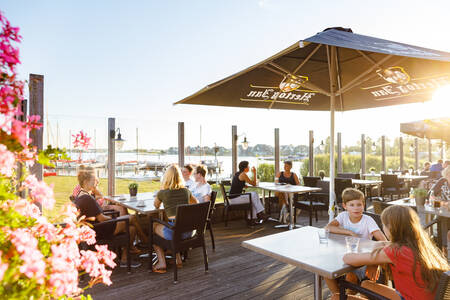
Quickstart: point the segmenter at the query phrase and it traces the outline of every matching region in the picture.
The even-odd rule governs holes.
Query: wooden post
[[[238,139],[237,132],[237,126],[233,124],[232,129],[232,167],[232,171],[231,178],[237,171],[237,137]]]
[[[382,170],[385,174],[387,172],[386,157],[386,147],[385,138],[384,134],[381,138],[381,145],[382,163]]]
[[[181,169],[184,166],[185,162],[185,154],[184,137],[185,139],[184,130],[184,122],[178,122],[178,164]]]
[[[275,176],[280,170],[280,153],[279,134],[279,128],[275,128],[274,133],[274,140],[275,138],[274,145],[274,151],[275,169]]]
[[[309,133],[309,176],[314,176],[314,135],[312,130],[310,130]]]
[[[419,145],[418,138],[415,138],[414,142],[415,152],[414,150],[415,158],[415,171],[418,171],[419,167]]]
[[[29,115],[36,115],[40,116],[40,121],[44,124],[44,75],[30,74],[29,79],[29,95],[30,99],[29,106]],[[31,131],[30,133],[30,137],[32,140],[32,145],[37,147],[38,152],[39,151],[43,150],[43,135],[44,127],[43,125],[40,129]],[[43,166],[36,162],[30,169],[31,174],[34,174],[38,180],[43,180]],[[49,130],[49,128],[46,129]]]
[[[446,145],[444,141],[442,139],[441,141],[441,159],[444,160],[445,160],[445,151]]]
[[[365,134],[362,134],[361,137],[361,174],[365,174],[366,172],[366,146],[365,148],[366,143],[365,138]]]
[[[428,139],[428,156],[429,162],[432,162],[432,143],[431,139]]]
[[[341,132],[338,132],[337,135],[337,171],[338,173],[342,173],[343,172],[342,157],[342,147],[341,136]]]
[[[21,105],[21,107],[22,115],[18,116],[16,116],[17,119],[21,121],[26,121],[27,119],[27,106],[28,108],[27,100],[22,100]],[[16,177],[18,181],[17,190],[19,190],[20,186],[20,179],[23,175],[23,169],[25,166],[25,165],[19,162],[17,164],[17,173]],[[17,192],[17,195],[20,197],[25,198],[25,192],[23,189],[21,192]]]
[[[115,118],[108,118],[108,173],[108,195],[110,196],[114,196],[115,194],[115,140]]]
[[[399,140],[400,162],[400,171],[403,171],[404,167],[404,154],[403,147],[404,149],[403,142],[403,138],[401,137],[400,136]]]

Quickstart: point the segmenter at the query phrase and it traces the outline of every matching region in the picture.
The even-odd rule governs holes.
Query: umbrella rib
[[[380,64],[370,57],[360,50],[358,49],[355,50],[370,62],[375,65],[379,67],[379,68],[383,68]]]
[[[340,89],[338,90],[336,94],[338,95],[343,93],[349,89],[350,88],[354,86],[354,83],[358,83],[359,84],[358,80],[359,80],[374,70],[377,66],[378,65],[374,65],[356,77]],[[392,57],[392,55],[388,55],[378,62],[378,64],[382,64],[383,63]]]
[[[311,57],[318,51],[322,44],[318,44],[313,50],[299,65],[293,72],[294,75],[302,68],[304,64],[308,62]]]

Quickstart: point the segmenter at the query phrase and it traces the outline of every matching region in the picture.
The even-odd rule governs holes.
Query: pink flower
[[[113,268],[117,265],[116,264],[114,261],[115,257],[116,259],[116,254],[108,249],[107,245],[95,245],[95,247],[97,251],[97,256],[99,259],[101,261],[110,267]]]
[[[53,224],[49,223],[47,219],[45,217],[39,216],[36,221],[36,224],[33,226],[32,231],[39,236],[44,236],[47,242],[52,242],[57,236],[57,229]]]
[[[6,146],[2,144],[0,144],[0,173],[8,177],[10,177],[13,175],[13,171],[16,167],[15,158],[15,156],[12,152],[8,151]]]
[[[50,286],[55,290],[55,294],[59,297],[65,295],[73,295],[79,293],[80,289],[78,287],[78,275],[79,255],[77,247],[75,256],[74,253],[73,245],[69,244],[61,244],[59,245],[52,245],[51,248],[52,255],[48,259],[51,269],[49,280]]]
[[[14,207],[15,210],[24,216],[33,218],[37,219],[41,216],[41,212],[39,208],[28,200],[26,199],[21,199],[17,200],[8,200],[6,204],[10,207]]]
[[[90,142],[91,138],[90,138],[82,131],[81,131],[75,135],[72,135],[75,139],[73,143],[74,147],[75,148],[79,148],[77,147],[83,148],[86,150],[87,150],[90,144]]]
[[[53,208],[54,203],[55,201],[52,187],[50,187],[43,181],[38,181],[35,175],[28,175],[22,185],[29,189],[29,194],[32,199],[37,202],[41,203],[43,207],[48,208]]]
[[[85,241],[88,245],[92,245],[96,243],[96,234],[94,230],[89,227],[85,225],[84,225],[79,228],[78,229],[80,240],[81,241]]]

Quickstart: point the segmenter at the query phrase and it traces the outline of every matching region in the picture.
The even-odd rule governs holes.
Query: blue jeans
[[[164,225],[163,231],[164,239],[168,240],[172,240],[173,238],[173,230],[165,226]],[[192,231],[188,231],[190,232],[186,232],[182,233],[181,238],[182,239],[187,239],[191,237],[192,237],[193,233]],[[175,224],[175,220],[173,219],[174,220],[170,220],[167,222],[171,225],[173,225]]]

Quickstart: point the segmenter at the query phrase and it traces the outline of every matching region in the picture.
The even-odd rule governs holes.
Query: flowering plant
[[[52,187],[28,173],[26,168],[37,162],[43,163],[51,158],[41,151],[38,156],[36,149],[31,146],[30,131],[41,128],[38,116],[31,116],[26,120],[20,121],[24,83],[16,78],[16,65],[20,63],[18,50],[13,43],[20,42],[19,29],[11,26],[8,20],[0,13],[0,167],[0,298],[11,299],[29,299],[66,298],[80,295],[83,290],[79,286],[79,273],[89,273],[90,279],[87,288],[101,281],[109,286],[111,272],[107,267],[113,268],[116,255],[108,250],[106,246],[95,245],[96,252],[89,250],[83,251],[78,248],[79,243],[84,242],[91,246],[95,244],[95,232],[82,220],[77,220],[77,210],[71,203],[65,206],[59,215],[63,217],[64,225],[56,225],[43,216],[38,206],[52,208],[55,202]]]

